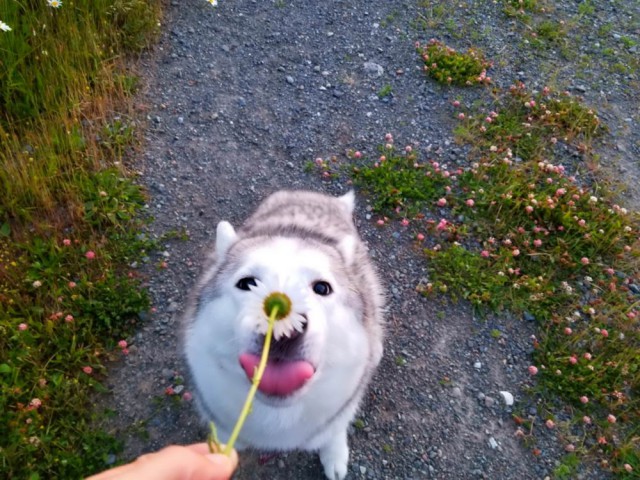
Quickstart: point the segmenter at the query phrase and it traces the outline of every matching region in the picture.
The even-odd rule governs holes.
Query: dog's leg
[[[329,480],[342,480],[346,477],[348,464],[349,450],[347,438],[347,431],[345,427],[343,431],[339,432],[333,437],[328,440],[327,444],[320,448],[319,453],[321,462],[324,468],[325,474]]]

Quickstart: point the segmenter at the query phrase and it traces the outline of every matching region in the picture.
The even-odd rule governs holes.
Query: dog
[[[284,293],[291,301],[291,311],[287,318],[276,321],[268,362],[250,413],[236,443],[237,449],[250,448],[271,451],[318,451],[327,479],[342,480],[347,474],[349,452],[347,432],[383,352],[383,296],[381,284],[353,222],[355,196],[352,191],[340,197],[305,191],[279,191],[268,197],[237,232],[226,220],[217,224],[215,248],[191,296],[185,315],[184,350],[194,385],[194,397],[202,418],[215,423],[222,443],[227,441],[250,388],[264,343],[267,321],[263,306],[264,298],[273,292]]]

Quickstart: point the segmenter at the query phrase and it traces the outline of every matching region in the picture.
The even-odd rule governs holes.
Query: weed
[[[554,478],[563,479],[568,479],[573,478],[580,464],[580,461],[578,457],[574,452],[565,456],[560,464],[554,470]]]
[[[377,95],[381,99],[385,97],[393,95],[392,90],[392,86],[389,84],[385,84],[379,91]]]
[[[353,168],[353,177],[355,184],[360,186],[372,196],[375,210],[389,212],[402,212],[407,216],[415,215],[425,205],[436,200],[447,182],[448,171],[441,169],[439,165],[432,162],[420,162],[416,153],[409,147],[398,153],[391,142],[380,149],[380,155],[374,163],[369,162]]]
[[[579,4],[578,9],[578,13],[582,16],[589,16],[594,14],[595,12],[595,7],[592,2],[591,0],[586,0]]]
[[[552,20],[544,20],[536,26],[536,37],[548,43],[553,44],[557,43],[566,36],[566,32],[563,24]]]
[[[578,159],[564,165],[566,149],[588,161],[592,158],[591,139],[607,131],[595,112],[568,94],[545,89],[533,94],[520,82],[498,96],[492,110],[484,113],[460,112],[459,140],[470,145],[469,169],[451,169],[434,161],[421,162],[411,146],[398,152],[389,133],[377,159],[366,159],[357,151],[349,153],[353,181],[371,196],[373,208],[385,217],[377,222],[383,226],[398,219],[424,251],[430,271],[430,283],[418,287],[424,294],[445,293],[468,300],[479,309],[507,309],[538,321],[541,326],[540,338],[533,339],[535,351],[531,373],[539,376],[539,392],[561,398],[575,411],[575,417],[566,427],[589,437],[592,444],[598,441],[616,446],[593,454],[606,456],[612,469],[622,471],[637,462],[637,445],[638,401],[631,393],[640,387],[640,357],[637,353],[637,320],[640,316],[640,279],[637,274],[640,248],[637,218],[615,203],[612,196],[592,174],[583,174]],[[571,476],[574,471],[574,456],[570,456],[557,468],[557,476]]]
[[[490,83],[491,79],[486,76],[486,71],[491,65],[477,49],[470,49],[465,53],[460,53],[455,50],[436,40],[432,39],[425,45],[416,44],[416,48],[424,63],[424,71],[431,77],[441,83],[451,85],[463,85],[486,84]]]
[[[113,111],[128,110],[125,97],[135,91],[137,82],[115,59],[146,44],[157,29],[159,2],[136,0],[80,0],[54,10],[39,2],[7,2],[2,18],[16,27],[0,37],[3,59],[0,63],[0,184],[0,326],[0,464],[6,478],[82,478],[105,467],[105,457],[120,450],[118,442],[99,428],[100,414],[91,411],[92,396],[104,391],[105,363],[127,353],[125,337],[131,333],[139,314],[150,308],[139,272],[129,267],[155,245],[138,232],[143,226],[139,216],[145,198],[142,190],[127,178],[120,162],[126,149],[136,141],[131,122],[113,118]]]

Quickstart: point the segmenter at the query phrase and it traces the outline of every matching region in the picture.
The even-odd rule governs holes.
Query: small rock
[[[292,84],[294,84],[294,78],[291,76],[286,76],[286,79],[287,83]]]
[[[475,362],[473,366],[474,366],[475,369],[480,370],[482,367],[482,363],[478,361],[476,362]]]
[[[514,402],[514,398],[512,394],[510,392],[506,391],[501,391],[499,392],[502,397],[506,406],[512,406]]]
[[[179,307],[178,303],[176,302],[171,302],[167,308],[167,312],[172,313],[177,311]]]
[[[523,314],[523,316],[524,320],[532,322],[533,321],[535,321],[535,316],[530,313],[531,312],[525,311]]]
[[[172,388],[174,389],[175,394],[180,394],[184,389],[184,385],[178,385]]]
[[[496,449],[498,446],[498,442],[492,437],[490,437],[489,440],[489,445],[492,449]]]
[[[454,397],[458,398],[462,396],[462,392],[460,388],[458,387],[454,387],[451,392],[451,395]]]
[[[368,75],[369,76],[373,78],[377,78],[383,75],[384,71],[384,68],[380,65],[373,62],[365,62],[364,65],[364,69],[365,71]]]
[[[365,473],[366,475],[367,469],[365,466],[359,466],[360,473],[364,475]]]
[[[495,399],[491,398],[493,397],[486,396],[484,400],[484,403],[487,408],[491,408],[495,403]]]

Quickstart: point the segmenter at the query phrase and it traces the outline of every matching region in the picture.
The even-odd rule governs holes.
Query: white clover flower
[[[277,313],[272,336],[277,341],[283,336],[290,337],[294,331],[302,332],[307,319],[306,314],[310,308],[307,293],[291,282],[280,282],[276,285],[268,286],[256,279],[256,286],[249,286],[252,294],[245,307],[245,315],[254,325],[256,331],[261,334],[267,333],[269,319],[267,302],[275,296],[284,303],[282,310]]]
[[[0,30],[7,32],[12,30],[11,27],[2,21],[0,21]]]

